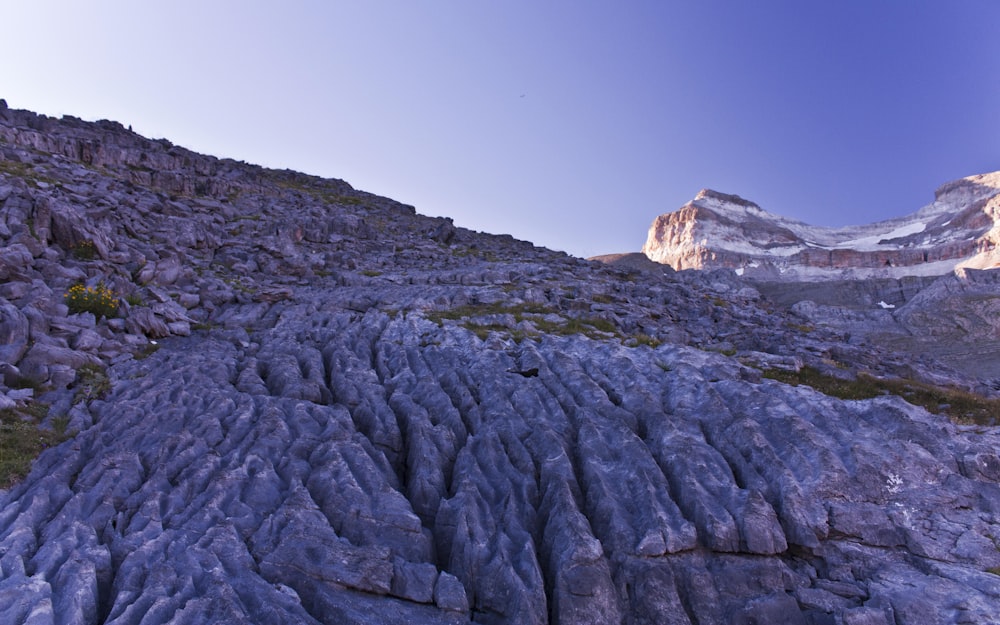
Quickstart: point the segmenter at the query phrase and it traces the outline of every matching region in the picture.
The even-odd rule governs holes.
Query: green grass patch
[[[444,320],[464,321],[461,325],[481,338],[485,338],[492,332],[506,333],[516,340],[536,337],[541,334],[566,335],[582,335],[599,340],[617,337],[623,339],[612,322],[599,318],[562,317],[557,310],[547,305],[527,303],[514,305],[497,304],[465,305],[448,310],[428,312],[427,318],[441,326]],[[477,319],[495,315],[511,315],[517,324],[527,320],[538,330],[535,334],[511,328],[493,321],[477,321]],[[547,318],[551,315],[559,315],[559,320]]]
[[[885,379],[862,373],[853,379],[846,379],[823,373],[813,367],[804,367],[797,372],[775,369],[765,370],[762,376],[789,384],[809,386],[822,393],[839,398],[852,400],[873,398],[882,395],[895,395],[914,405],[922,407],[935,414],[944,414],[956,423],[992,426],[1000,423],[1000,399],[990,399],[960,389],[938,386],[914,380],[897,378]]]
[[[367,277],[378,277],[384,274],[382,271],[374,270],[364,270],[359,273]]]
[[[473,258],[492,263],[501,261],[501,258],[492,250],[467,247],[456,247],[450,247],[451,255],[456,258]]]
[[[528,303],[515,305],[507,305],[500,303],[493,304],[480,304],[460,306],[446,310],[431,311],[427,313],[427,318],[441,326],[444,320],[455,320],[500,314],[512,314],[518,322],[523,321],[526,315],[544,315],[558,312],[553,308],[545,305]]]
[[[815,329],[814,325],[808,324],[790,323],[787,324],[789,329],[805,334],[813,332]]]
[[[856,379],[844,379],[823,373],[812,367],[803,367],[797,371],[781,369],[769,369],[762,372],[763,377],[795,386],[802,385],[808,386],[824,394],[843,399],[853,400],[868,399],[884,394],[881,388],[871,382],[875,378],[862,374]]]
[[[324,200],[330,203],[345,205],[361,206],[365,206],[370,203],[367,198],[352,196],[333,194],[329,192],[321,192],[321,195]]]
[[[19,161],[7,160],[0,160],[0,173],[9,175],[21,178],[37,187],[37,183],[41,182],[54,185],[59,184],[59,181],[49,176],[39,173],[33,165]]]
[[[48,411],[48,405],[38,402],[34,402],[21,409],[9,409],[0,411],[0,488],[10,488],[26,476],[30,470],[32,461],[45,449],[59,444],[68,438],[66,431],[68,421],[64,419],[55,419],[53,429],[41,429],[38,424]]]

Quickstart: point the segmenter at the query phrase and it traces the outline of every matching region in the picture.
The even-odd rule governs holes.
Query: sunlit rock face
[[[704,190],[679,210],[655,218],[642,251],[649,259],[679,269],[729,268],[744,276],[768,279],[812,280],[943,275],[958,267],[989,268],[1000,264],[997,247],[1000,237],[1000,172],[962,178],[939,188],[932,203],[911,215],[868,225],[833,228],[813,226],[773,214],[737,196]]]

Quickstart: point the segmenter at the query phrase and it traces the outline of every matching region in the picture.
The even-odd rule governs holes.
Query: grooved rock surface
[[[920,363],[876,345],[848,343],[838,329],[801,330],[799,314],[770,308],[756,289],[727,272],[677,273],[588,263],[505,237],[473,233],[344,184],[214,159],[143,139],[112,123],[51,119],[0,109],[0,215],[5,228],[0,253],[14,276],[0,286],[0,348],[6,421],[42,403],[76,434],[40,455],[25,480],[0,493],[0,623],[161,624],[670,624],[987,623],[1000,613],[1000,430],[957,425],[893,396],[850,402],[766,378],[761,369],[822,366],[836,356],[845,373],[907,374],[972,386],[976,382],[930,358]],[[118,317],[69,312],[62,298],[70,283],[100,280],[123,296]],[[37,390],[16,388],[28,375],[42,383]],[[94,369],[106,376],[106,389],[93,383]]]
[[[40,459],[31,479],[8,493],[0,514],[1,592],[15,598],[3,615],[15,623],[30,613],[73,614],[79,623],[241,622],[274,623],[414,623],[814,622],[866,608],[893,623],[988,622],[1000,604],[1000,578],[985,570],[1000,565],[994,538],[1000,530],[1000,434],[959,428],[894,398],[847,402],[771,381],[751,382],[731,359],[684,347],[632,348],[582,337],[557,337],[491,349],[463,328],[438,326],[422,317],[318,310],[291,304],[258,343],[239,331],[220,331],[191,350],[178,338],[147,359],[114,366],[115,391],[90,407],[96,423]],[[509,372],[530,362],[538,376],[526,377]],[[267,383],[249,386],[264,361]]]

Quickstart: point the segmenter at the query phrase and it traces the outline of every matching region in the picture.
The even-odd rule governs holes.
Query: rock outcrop
[[[1000,611],[1000,431],[995,427],[958,425],[892,395],[847,401],[769,379],[766,370],[837,366],[839,374],[912,375],[988,392],[981,382],[928,360],[919,363],[872,344],[848,341],[838,329],[803,328],[801,315],[775,310],[733,272],[664,272],[633,262],[616,266],[584,261],[506,237],[472,232],[343,183],[205,157],[135,135],[112,123],[56,120],[6,108],[0,111],[0,347],[4,422],[19,419],[26,404],[43,404],[76,435],[41,454],[27,478],[0,494],[0,623],[45,623],[504,624],[665,623],[912,624],[992,621]],[[116,314],[73,313],[63,295],[77,283],[102,284],[122,299]],[[106,389],[83,374],[105,367]]]
[[[868,225],[839,228],[817,227],[768,213],[755,204],[736,196],[705,190],[679,210],[655,218],[642,251],[649,259],[679,269],[701,269],[730,268],[750,278],[769,280],[830,280],[943,275],[961,267],[984,269],[1000,266],[1000,171],[954,181],[939,188],[932,203],[911,215]]]

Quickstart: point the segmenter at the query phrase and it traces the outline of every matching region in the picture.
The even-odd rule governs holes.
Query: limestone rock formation
[[[840,375],[915,376],[989,393],[988,385],[929,358],[919,362],[879,345],[848,340],[838,327],[803,328],[803,311],[784,312],[731,272],[664,272],[633,261],[616,266],[584,261],[506,237],[468,231],[346,184],[207,157],[133,134],[115,123],[56,119],[0,108],[0,399],[0,427],[48,408],[44,426],[65,420],[72,437],[40,454],[28,477],[0,493],[0,622],[7,624],[457,624],[867,624],[987,623],[1000,612],[1000,430],[987,425],[959,425],[893,394],[850,401],[772,379],[768,372],[824,367]],[[69,288],[80,283],[110,289],[118,299],[111,315],[77,311],[67,304]]]
[[[679,269],[729,268],[748,277],[766,280],[830,280],[942,275],[963,267],[982,269],[1000,266],[1000,171],[961,179],[938,188],[934,202],[911,215],[864,226],[839,228],[817,227],[775,215],[740,197],[704,190],[679,210],[656,217],[641,251],[652,260]]]

